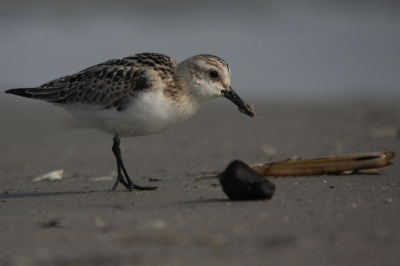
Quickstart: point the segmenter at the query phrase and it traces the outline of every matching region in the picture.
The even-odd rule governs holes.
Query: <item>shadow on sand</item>
[[[67,195],[89,194],[94,193],[118,193],[127,192],[125,191],[117,191],[111,192],[111,190],[90,190],[86,191],[80,190],[82,191],[75,191],[55,192],[57,191],[49,192],[32,192],[14,193],[0,194],[0,199],[2,200],[6,199],[19,198],[42,197],[54,196]]]

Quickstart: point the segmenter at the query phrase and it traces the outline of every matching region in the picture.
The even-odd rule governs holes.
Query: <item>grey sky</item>
[[[215,54],[227,61],[232,70],[232,86],[244,96],[273,101],[308,101],[324,103],[348,101],[373,100],[383,103],[395,103],[400,100],[400,4],[394,1],[306,1],[287,0],[283,1],[166,1],[0,1],[0,35],[1,59],[0,83],[2,91],[11,87],[33,87],[55,78],[76,72],[91,65],[110,59],[146,51],[165,53],[181,61],[190,56],[201,53]]]

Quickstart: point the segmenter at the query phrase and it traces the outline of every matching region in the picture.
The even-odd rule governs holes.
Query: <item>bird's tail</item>
[[[43,88],[38,87],[36,88],[28,88],[10,89],[6,91],[5,92],[5,93],[12,94],[23,97],[40,100],[56,104],[63,103],[63,101],[65,97],[60,97],[60,91],[61,91],[63,87],[56,87],[43,89]]]
[[[5,91],[5,93],[10,94],[18,95],[19,96],[29,98],[33,98],[33,95],[34,94],[27,92],[33,88],[21,88],[19,89],[10,89]]]

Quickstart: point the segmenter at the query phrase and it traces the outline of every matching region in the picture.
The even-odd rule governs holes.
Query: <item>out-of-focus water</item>
[[[381,103],[396,104],[400,99],[400,1],[298,1],[294,0],[274,1],[76,1],[0,1],[0,90],[16,87],[29,87],[36,86],[55,78],[74,73],[91,65],[110,59],[146,51],[164,53],[181,61],[195,54],[208,53],[217,55],[227,61],[232,70],[232,85],[244,97],[287,102],[346,103],[367,101]]]

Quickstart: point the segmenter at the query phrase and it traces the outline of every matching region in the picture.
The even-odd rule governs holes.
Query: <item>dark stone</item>
[[[240,161],[236,160],[229,164],[225,171],[220,174],[220,182],[225,193],[231,200],[253,200],[268,199],[272,198],[273,194],[275,190],[275,185],[266,179],[267,178],[259,174],[253,170],[246,164]]]

